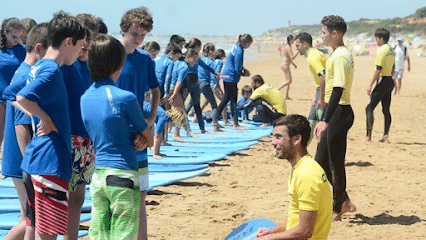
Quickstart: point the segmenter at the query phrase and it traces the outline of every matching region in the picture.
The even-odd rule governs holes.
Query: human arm
[[[275,227],[270,229],[266,228],[259,228],[256,234],[256,236],[257,238],[271,234],[276,233],[278,233],[286,231],[286,229],[287,223],[283,223]]]
[[[324,102],[325,94],[325,74],[324,74],[320,76],[320,98],[317,104],[317,107],[322,108],[320,109],[325,110],[325,100]]]
[[[145,118],[148,123],[149,126],[152,126],[155,120],[156,116],[157,109],[159,105],[160,99],[160,91],[158,87],[157,88],[151,89],[151,108],[150,115]]]
[[[256,238],[256,240],[273,240],[296,239],[307,239],[311,237],[314,231],[317,215],[317,211],[309,211],[299,210],[299,216],[300,220],[298,225],[288,230],[277,229],[278,232],[273,231],[273,229],[266,234]]]
[[[324,113],[323,113],[321,121],[319,122],[315,128],[314,134],[317,139],[320,140],[323,134],[327,128],[329,122],[331,118],[334,114],[343,93],[343,88],[339,87],[334,87],[327,107]]]
[[[17,104],[23,109],[31,114],[36,116],[37,117],[41,120],[37,126],[37,134],[39,137],[50,133],[53,131],[58,132],[58,130],[49,115],[46,114],[40,107],[37,102],[35,102],[31,101],[24,97],[20,95],[18,95],[16,99],[16,104]]]

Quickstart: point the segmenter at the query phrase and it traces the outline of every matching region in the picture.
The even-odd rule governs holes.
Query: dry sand
[[[383,117],[380,104],[376,109],[373,142],[367,145],[363,143],[365,135],[365,107],[369,99],[366,93],[366,87],[372,76],[374,65],[374,57],[355,57],[355,74],[351,97],[356,120],[349,133],[346,161],[347,189],[349,196],[359,209],[354,213],[346,214],[341,222],[333,222],[329,238],[334,240],[385,239],[426,239],[426,162],[426,76],[425,72],[426,58],[416,58],[417,49],[411,49],[412,72],[405,72],[401,95],[393,96],[391,110],[393,120],[390,133],[390,144],[378,143],[383,133]],[[208,174],[165,187],[159,187],[147,196],[147,205],[149,236],[150,240],[212,239],[222,239],[243,222],[255,218],[268,218],[278,223],[286,222],[288,204],[287,181],[291,166],[286,160],[277,159],[270,143],[271,137],[266,137],[248,150],[237,153],[223,160],[211,164]],[[293,80],[290,92],[291,100],[287,101],[288,113],[307,115],[314,88],[312,77],[307,67],[305,56],[299,57],[295,59],[298,69],[292,68]],[[277,87],[284,82],[284,76],[280,68],[280,58],[274,46],[262,46],[261,55],[269,55],[270,59],[247,60],[244,65],[254,74],[261,74],[267,82]],[[314,156],[317,142],[314,140],[309,147],[309,152]],[[251,78],[243,78],[239,85],[241,90],[243,85],[249,84]]]

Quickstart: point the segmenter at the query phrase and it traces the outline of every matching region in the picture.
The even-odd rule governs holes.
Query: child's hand
[[[147,146],[148,145],[148,141],[139,133],[133,133],[133,143],[135,151],[140,151],[144,150]]]
[[[37,126],[37,136],[40,137],[46,135],[47,135],[53,131],[55,132],[59,132],[57,128],[51,119],[50,120],[50,117],[48,121],[41,120]]]

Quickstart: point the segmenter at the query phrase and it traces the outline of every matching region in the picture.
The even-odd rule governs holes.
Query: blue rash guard
[[[244,69],[243,65],[244,55],[244,49],[237,42],[233,47],[228,55],[228,56],[224,69],[222,73],[223,79],[224,82],[233,83],[238,83],[241,77],[241,76],[240,72]]]
[[[6,47],[2,50],[0,50],[0,102],[6,101],[2,97],[3,92],[5,88],[9,85],[15,73],[15,72],[24,60],[26,55],[26,46],[18,44],[11,48]]]
[[[92,86],[85,92],[81,98],[81,108],[83,121],[95,148],[96,167],[103,167],[132,170],[138,171],[138,165],[137,156],[133,145],[132,132],[142,132],[148,127],[147,123],[143,117],[142,111],[136,96],[132,93],[114,86],[113,80],[109,78],[105,78],[92,84]]]

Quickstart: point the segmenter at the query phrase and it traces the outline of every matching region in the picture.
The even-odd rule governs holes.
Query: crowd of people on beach
[[[345,213],[357,210],[346,192],[345,159],[348,132],[354,120],[350,97],[354,68],[353,57],[342,41],[347,28],[344,18],[333,15],[322,18],[322,43],[334,49],[330,57],[312,46],[312,35],[304,33],[288,37],[288,44],[283,47],[282,67],[286,80],[279,88],[274,87],[257,74],[253,76],[244,66],[244,51],[254,42],[251,34],[241,34],[226,57],[225,51],[194,37],[187,42],[182,36],[172,35],[162,57],[156,58],[161,50],[158,42],[152,41],[141,46],[146,36],[153,28],[153,18],[147,7],[138,7],[124,12],[120,24],[122,38],[118,40],[108,34],[107,27],[100,18],[84,13],[73,16],[62,11],[55,14],[49,22],[37,24],[33,19],[6,18],[1,25],[0,60],[0,144],[4,137],[4,149],[2,157],[2,174],[13,179],[21,205],[21,221],[9,233],[6,239],[55,239],[57,235],[64,235],[64,239],[77,239],[81,209],[85,196],[85,188],[89,183],[92,202],[92,219],[89,233],[90,239],[147,239],[147,225],[145,199],[149,185],[147,148],[151,147],[155,159],[161,160],[161,146],[169,144],[167,136],[174,126],[173,140],[184,142],[179,129],[184,128],[189,137],[199,137],[191,130],[188,115],[193,115],[201,134],[210,134],[204,125],[211,122],[214,132],[226,131],[227,126],[237,130],[245,130],[238,120],[248,121],[250,114],[252,120],[263,123],[259,127],[274,125],[272,145],[276,148],[278,158],[288,159],[292,166],[292,174],[289,179],[290,205],[288,222],[273,229],[259,229],[257,239],[327,238],[332,220],[339,221]],[[377,29],[375,34],[379,49],[376,55],[376,69],[366,92],[372,99],[367,107],[367,142],[371,141],[374,108],[381,101],[385,118],[385,132],[381,141],[387,142],[391,120],[389,108],[395,78],[398,95],[408,53],[402,44],[395,50],[388,45],[389,30]],[[308,118],[298,115],[287,115],[286,99],[289,100],[289,88],[292,81],[290,66],[298,54],[305,55],[315,82],[315,92]],[[305,149],[314,137],[319,140],[315,157],[310,156]],[[251,85],[244,86],[239,100],[238,84],[241,77],[251,77]],[[291,46],[294,42],[298,53],[293,54]],[[279,90],[287,86],[285,98]],[[201,92],[206,100],[201,103]],[[210,111],[203,111],[210,104]]]

